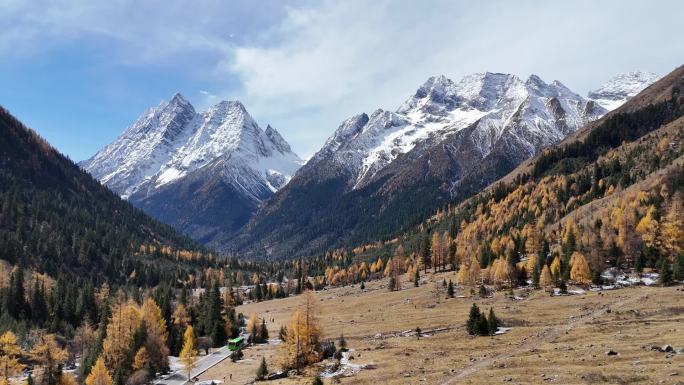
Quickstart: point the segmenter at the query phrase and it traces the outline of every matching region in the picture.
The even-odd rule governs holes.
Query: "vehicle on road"
[[[230,351],[236,351],[244,347],[245,343],[245,337],[241,336],[236,338],[228,340],[228,347]]]

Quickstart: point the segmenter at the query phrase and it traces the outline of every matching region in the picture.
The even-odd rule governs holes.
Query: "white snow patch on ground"
[[[495,333],[493,334],[498,335],[502,335],[513,329],[510,327],[498,327]]]
[[[321,377],[326,378],[345,377],[349,377],[354,375],[363,369],[372,367],[372,364],[352,364],[349,359],[350,353],[354,351],[352,348],[348,351],[342,353],[342,358],[340,359],[339,368],[335,371],[333,371],[334,367],[332,364],[327,366],[323,373],[322,372]]]

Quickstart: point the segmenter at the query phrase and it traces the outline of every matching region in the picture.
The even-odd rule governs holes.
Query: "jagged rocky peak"
[[[661,77],[653,72],[639,71],[633,71],[614,76],[599,88],[588,93],[588,97],[608,110],[613,110],[625,103],[630,98],[634,96],[653,83]]]
[[[266,128],[265,133],[266,135],[280,152],[283,153],[287,152],[291,152],[291,148],[289,144],[284,139],[276,129],[275,129],[269,124]]]
[[[81,163],[82,167],[122,196],[127,198],[141,191],[151,195],[156,188],[166,185],[210,164],[215,166],[218,161],[226,163],[221,167],[228,168],[228,163],[238,163],[253,170],[249,174],[262,175],[262,181],[266,185],[271,175],[282,175],[274,185],[282,186],[302,163],[281,135],[270,126],[266,131],[262,130],[240,101],[222,101],[198,113],[189,101],[178,92],[168,102],[164,102],[144,114],[118,138],[89,159]],[[255,184],[262,183],[255,180]]]
[[[313,159],[312,164],[325,157],[331,156],[335,164],[341,165],[353,179],[349,184],[360,188],[382,169],[394,161],[398,156],[416,150],[421,154],[451,136],[472,125],[471,141],[482,157],[486,156],[506,132],[517,137],[517,141],[524,147],[525,156],[531,156],[541,148],[556,142],[588,121],[598,118],[608,111],[601,107],[595,106],[557,81],[546,83],[538,76],[532,75],[524,81],[514,74],[483,72],[468,75],[455,82],[443,75],[429,77],[395,112],[379,109],[369,115],[359,114],[343,122]]]

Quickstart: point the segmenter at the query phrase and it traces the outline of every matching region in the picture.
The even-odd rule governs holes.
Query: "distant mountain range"
[[[416,223],[442,205],[468,197],[509,172],[524,160],[536,154],[542,149],[558,142],[585,124],[606,114],[608,110],[595,101],[581,97],[557,81],[547,83],[534,75],[525,80],[509,74],[482,73],[468,76],[455,83],[443,76],[430,78],[394,112],[378,110],[369,115],[361,114],[346,120],[292,180],[259,210],[239,236],[226,243],[247,254],[279,257],[312,253],[328,248],[392,236],[398,229]],[[621,95],[624,101],[649,84],[650,78],[644,76],[645,82],[628,93],[618,92],[624,88],[617,79],[602,87],[600,96]]]
[[[294,173],[303,163],[277,131],[269,125],[263,131],[239,101],[223,101],[200,113],[181,95],[176,93],[171,100],[147,111],[114,141],[80,165],[114,191],[151,215],[183,231],[195,239],[209,243],[217,236],[238,230],[262,202],[287,183]]]
[[[473,74],[455,82],[443,76],[431,77],[395,111],[377,110],[370,114],[359,114],[344,121],[323,146],[304,166],[283,138],[271,126],[262,131],[239,102],[223,102],[199,114],[180,94],[146,113],[116,140],[80,165],[113,190],[155,217],[222,251],[235,251],[254,257],[283,257],[310,254],[327,248],[389,236],[421,220],[437,207],[466,198],[512,170],[521,162],[563,139],[588,122],[598,119],[630,98],[656,79],[654,74],[635,72],[617,76],[585,98],[573,92],[557,80],[548,84],[535,75],[523,80],[514,75],[491,73]]]

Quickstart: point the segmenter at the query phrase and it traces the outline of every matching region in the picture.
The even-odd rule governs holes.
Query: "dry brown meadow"
[[[684,355],[652,350],[652,346],[672,345],[676,349],[684,349],[684,288],[637,287],[553,298],[543,291],[534,291],[524,300],[509,299],[505,292],[497,292],[493,298],[483,299],[470,295],[470,289],[457,289],[457,294],[467,297],[447,299],[444,291],[439,289],[443,278],[456,280],[452,272],[428,276],[430,281],[417,288],[406,282],[402,291],[388,292],[384,287],[386,280],[369,283],[363,293],[358,286],[332,289],[316,293],[320,320],[326,338],[336,339],[344,332],[355,364],[372,364],[374,369],[364,369],[350,377],[324,379],[325,384],[490,384],[494,383],[527,384],[684,384]],[[251,383],[261,357],[265,355],[271,371],[278,368],[279,346],[263,345],[245,349],[245,360],[235,363],[227,360],[202,375],[201,380],[212,379],[238,384]],[[300,296],[240,306],[237,311],[249,315],[256,312],[267,319],[271,337],[276,338],[280,325],[285,325],[301,300]],[[490,337],[472,337],[467,335],[464,324],[473,301],[485,311],[492,307],[500,319],[513,329],[504,335]],[[420,338],[398,334],[418,327],[423,330],[446,329]],[[275,384],[311,384],[311,375],[269,382]],[[310,368],[310,375],[321,368]],[[606,355],[611,349],[618,355]]]

